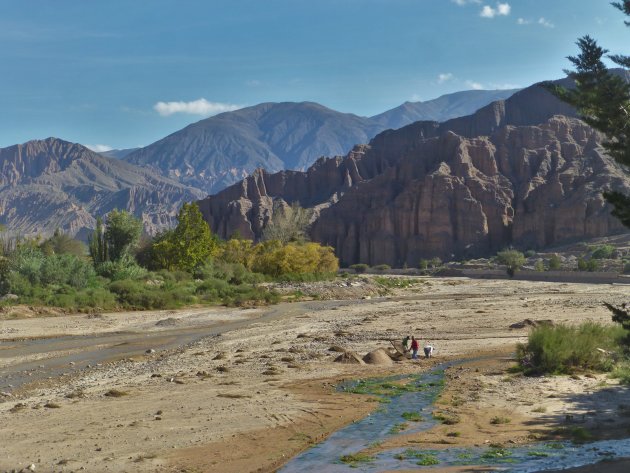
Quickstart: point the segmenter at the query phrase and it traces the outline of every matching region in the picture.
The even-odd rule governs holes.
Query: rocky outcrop
[[[82,146],[57,139],[51,138],[0,149],[0,221],[10,233],[24,235],[47,235],[59,229],[70,234],[85,238],[95,226],[95,219],[114,209],[125,209],[142,219],[147,233],[154,233],[173,224],[180,206],[185,202],[203,196],[201,192],[165,178],[154,172],[111,158],[104,157]]]
[[[614,162],[603,154],[600,135],[579,120],[569,117],[575,113],[538,86],[516,93],[509,100],[493,103],[470,116],[443,123],[419,122],[395,131],[389,130],[375,137],[368,146],[359,146],[344,158],[322,159],[306,172],[256,173],[238,184],[200,202],[202,212],[215,231],[225,238],[237,231],[244,237],[257,238],[275,211],[282,206],[296,202],[316,210],[316,219],[311,229],[312,239],[334,246],[343,265],[361,262],[372,264],[416,265],[420,258],[436,256],[445,258],[487,255],[509,245],[525,248],[539,248],[567,241],[606,235],[625,230],[611,214],[601,195],[602,190],[611,188],[630,191],[630,180]]]

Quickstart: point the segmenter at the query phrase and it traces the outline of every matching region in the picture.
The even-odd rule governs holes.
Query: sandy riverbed
[[[216,337],[206,338],[182,349],[156,353],[82,370],[77,374],[18,390],[11,396],[0,396],[0,472],[35,464],[38,471],[231,472],[272,471],[301,450],[345,424],[373,410],[376,404],[361,396],[337,394],[331,386],[338,379],[423,370],[430,363],[406,361],[391,366],[343,365],[331,362],[337,354],[328,350],[334,345],[365,354],[409,332],[436,344],[436,360],[471,357],[483,352],[496,354],[495,361],[449,373],[448,388],[442,401],[444,409],[450,409],[466,420],[455,442],[460,445],[483,445],[486,440],[521,443],[559,428],[566,419],[584,419],[590,429],[602,424],[616,432],[628,428],[617,410],[629,394],[604,377],[526,379],[505,374],[505,356],[526,337],[527,329],[513,330],[509,326],[526,318],[572,323],[588,320],[610,323],[610,315],[600,301],[621,302],[628,299],[629,286],[568,284],[458,279],[419,279],[415,286],[391,294],[389,298],[341,302],[309,302],[275,320],[256,322]],[[0,348],[11,343],[9,339],[118,330],[159,330],[155,323],[171,317],[183,326],[240,317],[256,318],[266,310],[207,310],[106,315],[102,319],[77,316],[0,321]],[[404,440],[430,443],[448,434],[442,425],[425,440],[421,436]],[[610,407],[596,414],[584,393],[595,393],[598,405]],[[494,425],[486,421],[496,415],[510,416],[510,424]],[[106,396],[113,388],[122,396]]]

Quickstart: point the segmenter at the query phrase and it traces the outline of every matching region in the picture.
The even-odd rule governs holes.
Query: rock
[[[36,465],[34,464],[32,464],[27,467],[27,470],[31,471],[35,471],[36,469]]]
[[[365,363],[357,353],[350,351],[346,351],[340,355],[336,358],[335,358],[334,362],[348,364],[359,364],[363,365]]]
[[[147,354],[152,354],[156,352],[154,349],[148,349],[144,352]]]
[[[9,293],[10,294],[6,294],[1,297],[0,296],[0,301],[15,301],[19,299],[19,296]]]
[[[508,100],[491,104],[473,115],[441,123],[419,122],[400,129],[383,132],[366,145],[357,146],[344,158],[319,159],[307,172],[284,171],[273,174],[260,170],[221,192],[198,202],[205,219],[219,236],[226,238],[237,232],[245,238],[257,239],[274,213],[295,202],[314,210],[310,235],[313,240],[334,247],[343,266],[358,263],[415,266],[420,259],[438,256],[446,259],[489,255],[509,245],[540,248],[568,241],[608,235],[625,230],[601,195],[601,189],[613,188],[630,194],[630,177],[601,149],[602,135],[575,118],[575,112],[539,88],[533,87],[516,94]]]
[[[392,365],[393,363],[392,359],[389,355],[386,350],[380,348],[369,353],[363,357],[363,361],[367,364],[380,365]]]

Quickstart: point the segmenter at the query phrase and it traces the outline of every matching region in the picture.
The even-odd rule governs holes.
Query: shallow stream
[[[444,385],[444,370],[456,363],[446,363],[438,366],[429,372],[416,375],[354,381],[337,386],[340,391],[376,395],[379,401],[379,408],[370,415],[335,432],[324,441],[294,458],[279,471],[283,473],[324,472],[374,472],[463,465],[484,465],[497,467],[502,471],[513,473],[527,473],[592,464],[601,460],[630,456],[630,439],[576,444],[569,442],[555,442],[539,443],[511,448],[448,448],[440,450],[429,450],[414,448],[388,450],[372,456],[361,454],[363,450],[400,435],[427,430],[439,422],[434,416],[433,405]]]

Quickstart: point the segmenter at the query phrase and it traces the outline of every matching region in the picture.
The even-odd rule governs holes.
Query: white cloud
[[[102,144],[95,144],[93,145],[89,144],[84,145],[84,146],[93,151],[98,153],[110,151],[115,148],[110,146]]]
[[[441,84],[442,84],[449,81],[454,79],[454,75],[453,74],[449,72],[450,73],[442,73],[438,75],[438,83]]]
[[[480,4],[481,2],[481,0],[450,0],[454,3],[460,6],[464,6],[464,5],[473,3],[476,4]]]
[[[484,5],[479,15],[484,18],[493,18],[496,16],[508,16],[511,11],[511,6],[507,3],[497,3],[495,8],[488,5]]]
[[[539,17],[538,24],[540,25],[547,28],[554,28],[555,26],[555,25],[543,17],[541,17],[540,19]]]
[[[474,90],[481,90],[484,88],[482,84],[481,83],[469,80],[468,80],[465,82],[467,86]]]
[[[167,102],[160,101],[156,103],[153,108],[162,116],[169,116],[178,113],[183,113],[197,115],[209,116],[224,112],[236,110],[242,107],[238,105],[213,102],[207,101],[204,97],[197,100],[188,102],[179,101]]]
[[[262,85],[262,82],[258,80],[254,79],[246,81],[246,85],[249,87],[257,87]]]
[[[517,24],[520,25],[527,25],[531,24],[531,21],[523,19],[524,18],[518,18],[517,20]]]
[[[497,5],[497,9],[498,15],[507,16],[510,14],[511,10],[511,6],[507,3],[498,3]]]

